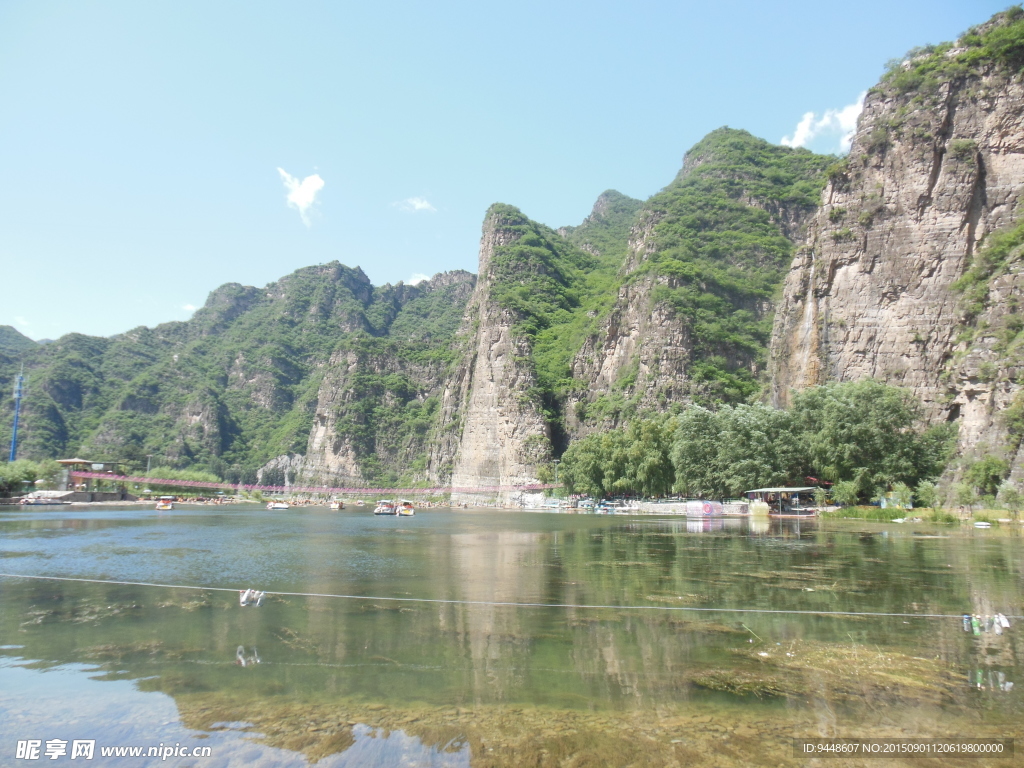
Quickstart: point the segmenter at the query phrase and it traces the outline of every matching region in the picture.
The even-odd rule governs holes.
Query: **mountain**
[[[989,453],[1012,468],[1014,479],[1024,478],[1024,457],[1018,449],[1024,428],[1021,382],[1024,321],[1020,314],[1024,241],[1019,215],[1024,174],[1024,88],[1020,74],[1024,61],[1024,13],[1016,7],[969,31],[955,42],[914,51],[892,67],[867,97],[849,156],[830,168],[822,203],[793,262],[775,320],[772,342],[772,396],[777,405],[787,403],[790,391],[830,380],[878,379],[909,388],[921,399],[931,420],[959,424],[960,469]]]
[[[572,439],[643,413],[667,411],[693,401],[711,404],[751,398],[763,384],[772,301],[833,158],[769,144],[742,131],[724,128],[712,133],[689,152],[675,181],[645,203],[608,189],[581,224],[553,230],[507,204],[492,205],[483,222],[478,279],[465,272],[444,273],[416,286],[373,286],[362,272],[336,263],[305,268],[263,288],[228,283],[214,291],[190,321],[139,329],[107,339],[72,334],[0,361],[0,375],[9,379],[16,363],[26,363],[29,379],[22,454],[36,457],[75,454],[209,469],[226,478],[323,485],[453,485],[471,491],[543,481]]]
[[[473,276],[464,272],[447,273],[421,284],[374,287],[363,272],[334,263],[301,269],[263,288],[228,283],[213,292],[191,320],[138,329],[107,339],[73,334],[0,362],[0,377],[10,381],[17,365],[25,363],[28,386],[24,406],[21,454],[30,458],[74,454],[129,461],[143,466],[151,454],[155,463],[211,469],[226,478],[256,480],[259,468],[279,455],[305,451],[314,425],[337,414],[320,411],[321,386],[340,360],[371,355],[373,349],[415,359],[443,358],[462,314],[460,286],[472,286]],[[394,396],[403,404],[427,397],[414,387],[403,389],[391,379],[381,382],[362,376],[359,384],[389,401]],[[387,429],[372,412],[341,420],[372,446],[376,431]]]
[[[34,348],[38,343],[22,334],[13,327],[8,325],[0,325],[0,354],[5,355],[17,354],[26,350]]]
[[[608,189],[581,224],[552,229],[508,204],[493,204],[483,220],[478,276],[453,271],[416,285],[373,286],[361,270],[334,263],[304,268],[263,288],[230,284],[218,288],[190,321],[139,329],[108,339],[71,334],[46,345],[0,347],[0,386],[6,387],[23,362],[29,375],[23,454],[35,457],[75,454],[209,469],[227,478],[324,485],[450,485],[472,498],[515,495],[511,487],[551,479],[554,463],[575,439],[653,414],[769,399],[784,407],[795,390],[835,380],[879,379],[912,390],[932,423],[954,422],[959,426],[959,457],[945,477],[952,484],[979,461],[1000,478],[1024,479],[1024,320],[1021,315],[1024,224],[1017,216],[1024,182],[1024,12],[1014,7],[950,43],[913,51],[868,93],[849,156],[839,158],[771,144],[740,130],[720,127],[690,149],[673,181],[645,202]]]
[[[826,167],[835,159],[800,149],[774,146],[743,131],[721,127],[689,150],[676,180],[641,206],[632,227],[614,298],[572,360],[572,378],[578,385],[569,398],[568,431],[574,435],[615,424],[642,411],[661,411],[695,402],[707,404],[742,401],[755,395],[766,381],[766,366],[774,296],[781,285],[806,222],[815,213]]]

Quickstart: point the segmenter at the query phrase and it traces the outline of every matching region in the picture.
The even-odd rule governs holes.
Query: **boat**
[[[330,510],[337,510],[339,511],[344,509],[344,502],[340,500],[332,500],[329,505]]]
[[[379,500],[374,510],[374,515],[398,515],[398,505],[393,501],[389,500]]]
[[[267,510],[286,510],[290,508],[289,504],[285,502],[281,501],[272,501],[267,504]]]
[[[23,506],[49,506],[70,504],[70,502],[59,499],[40,497],[25,497],[20,500],[19,504]]]
[[[991,523],[986,521],[976,521],[973,526],[977,528],[984,529],[991,528]]]
[[[638,511],[638,507],[629,505],[622,501],[602,501],[597,506],[595,511],[600,514],[631,514]]]
[[[172,510],[175,497],[171,496],[162,496],[158,498],[155,508],[157,510],[163,511]]]
[[[412,501],[403,499],[397,508],[397,514],[400,516],[413,516],[415,512],[414,506]]]

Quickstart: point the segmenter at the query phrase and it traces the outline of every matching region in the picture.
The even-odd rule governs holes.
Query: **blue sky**
[[[188,317],[214,287],[229,281],[261,286],[299,267],[334,260],[363,268],[376,285],[452,269],[475,270],[481,219],[491,202],[507,202],[550,226],[580,223],[601,191],[610,188],[644,199],[672,180],[687,149],[713,128],[728,124],[775,142],[800,140],[817,151],[839,151],[841,113],[878,79],[886,61],[917,45],[945,41],[1007,6],[1007,2],[926,0],[845,2],[526,2],[510,3],[187,2],[167,3],[7,0],[0,4],[0,260],[4,290],[0,320],[37,339],[75,331],[103,336]]]

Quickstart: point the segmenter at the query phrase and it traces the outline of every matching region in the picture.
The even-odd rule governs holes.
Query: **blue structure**
[[[10,448],[9,461],[13,463],[16,459],[18,431],[21,402],[23,394],[23,384],[24,378],[22,365],[22,370],[16,378],[14,390],[14,414],[12,436]]]

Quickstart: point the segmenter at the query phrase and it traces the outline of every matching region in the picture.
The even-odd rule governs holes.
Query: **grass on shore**
[[[887,522],[902,518],[918,518],[925,522],[955,525],[965,522],[988,522],[995,526],[999,525],[1000,520],[1015,519],[1014,515],[1006,510],[978,510],[965,515],[940,508],[920,508],[909,510],[894,508],[883,509],[875,506],[851,506],[837,508],[821,513],[821,519],[854,519]]]

